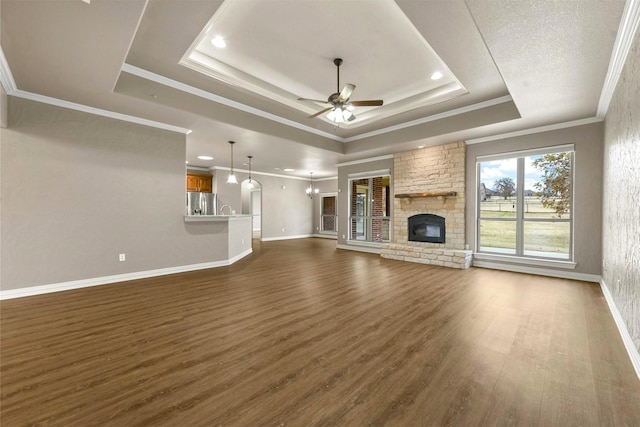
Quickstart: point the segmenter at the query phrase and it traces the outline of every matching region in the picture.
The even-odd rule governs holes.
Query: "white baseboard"
[[[12,299],[56,292],[103,285],[126,281],[165,275],[197,270],[227,266],[232,264],[252,253],[252,248],[249,249],[227,260],[179,266],[122,274],[86,279],[35,286],[4,291],[0,291],[0,300]]]
[[[382,253],[381,252],[381,247],[360,246],[352,244],[347,245],[341,244],[337,244],[336,248],[341,249],[356,251],[378,254]]]
[[[617,327],[638,378],[640,379],[640,352],[636,347],[630,335],[625,322],[615,303],[613,297],[604,280],[605,279],[600,279],[600,285],[604,296]]]
[[[272,237],[262,238],[261,241],[273,241],[284,240],[297,239],[315,237],[311,234],[304,234],[306,235],[302,235],[282,236]]]
[[[517,272],[554,277],[599,283],[601,278],[600,275],[581,273],[565,270],[558,270],[532,267],[528,266],[514,265],[478,260],[474,258],[473,263],[473,267],[478,267]]]

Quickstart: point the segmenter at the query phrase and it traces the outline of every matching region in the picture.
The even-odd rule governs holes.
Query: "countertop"
[[[250,218],[254,215],[246,214],[238,214],[234,215],[184,215],[184,222],[202,222],[206,221],[221,222],[227,222],[233,220],[241,219],[246,218]]]

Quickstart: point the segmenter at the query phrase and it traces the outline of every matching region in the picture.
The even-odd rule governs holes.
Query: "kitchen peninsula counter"
[[[252,231],[253,219],[252,215],[196,215],[188,216],[184,215],[184,226],[187,232],[192,235],[195,244],[202,248],[201,252],[210,263],[203,264],[203,268],[225,265],[229,265],[246,256],[252,252]]]

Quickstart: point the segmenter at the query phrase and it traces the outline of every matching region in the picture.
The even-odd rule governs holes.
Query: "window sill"
[[[482,253],[473,253],[474,260],[483,261],[494,261],[512,264],[521,264],[542,267],[547,267],[563,269],[575,269],[578,263],[571,261],[544,259],[530,258],[510,255],[506,255]]]

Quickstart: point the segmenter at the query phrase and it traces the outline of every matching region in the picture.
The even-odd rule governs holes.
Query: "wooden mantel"
[[[403,194],[396,194],[394,198],[412,198],[433,197],[453,197],[457,196],[457,192],[453,191],[435,191],[433,192],[407,193]]]

